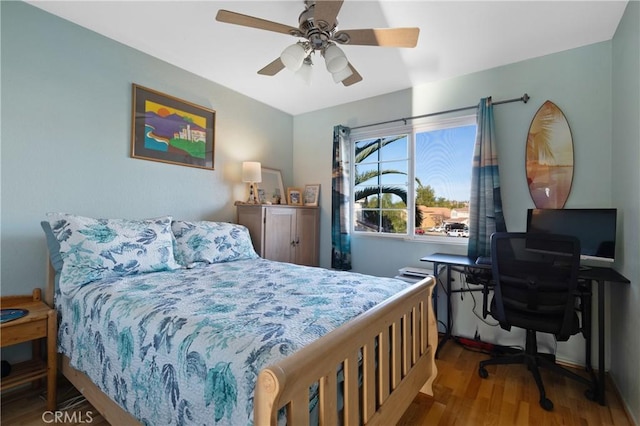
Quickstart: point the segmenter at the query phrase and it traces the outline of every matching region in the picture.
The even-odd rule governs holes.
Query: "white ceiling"
[[[28,3],[215,82],[293,115],[299,114],[528,59],[611,39],[623,14],[627,1],[378,1],[346,0],[338,16],[340,29],[403,27],[420,27],[418,47],[413,49],[389,48],[366,46],[341,46],[351,63],[363,77],[363,81],[349,87],[334,83],[321,58],[316,54],[311,86],[285,69],[273,77],[258,75],[257,71],[278,57],[283,49],[297,40],[292,36],[218,22],[214,19],[218,9],[225,9],[297,27],[298,17],[304,8],[302,0],[269,1],[88,1],[28,1]]]

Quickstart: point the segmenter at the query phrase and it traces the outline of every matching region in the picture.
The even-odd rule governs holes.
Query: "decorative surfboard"
[[[570,128],[565,116],[558,106],[547,100],[538,110],[532,120],[528,133],[526,149],[526,174],[529,191],[534,202],[536,208],[563,208],[570,193],[573,178],[574,160],[573,142]]]

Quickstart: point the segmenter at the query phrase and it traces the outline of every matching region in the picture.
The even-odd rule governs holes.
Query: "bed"
[[[430,301],[435,280],[429,276],[414,286],[397,280],[268,261],[256,255],[245,227],[226,223],[176,221],[169,217],[145,220],[95,219],[63,214],[51,214],[43,224],[50,253],[50,276],[46,300],[57,307],[59,315],[58,348],[62,358],[62,372],[112,424],[222,424],[239,425],[374,424],[387,425],[396,423],[419,391],[431,395],[436,372],[434,356],[438,336]]]

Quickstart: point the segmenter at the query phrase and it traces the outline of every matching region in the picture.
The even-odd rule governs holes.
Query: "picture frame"
[[[263,189],[265,196],[265,202],[270,202],[273,204],[287,204],[286,195],[284,189],[281,170],[263,167],[261,168],[262,176],[262,181],[259,185],[259,189]]]
[[[294,187],[291,187],[287,188],[287,203],[290,205],[298,205],[302,206],[303,204],[302,191],[300,188]]]
[[[260,204],[265,204],[267,200],[266,197],[266,195],[264,189],[260,188],[259,187],[257,191],[258,193],[258,200]]]
[[[318,206],[319,200],[320,184],[309,184],[305,185],[303,197],[303,204],[306,206]]]
[[[132,125],[131,158],[148,160],[199,168],[214,170],[215,119],[216,111],[133,83],[132,88]]]

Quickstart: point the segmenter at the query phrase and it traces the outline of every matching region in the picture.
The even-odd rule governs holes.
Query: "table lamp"
[[[258,204],[260,203],[257,197],[257,183],[260,183],[262,181],[261,170],[261,162],[243,162],[242,167],[242,181],[250,184],[249,197],[246,203],[251,204]]]

